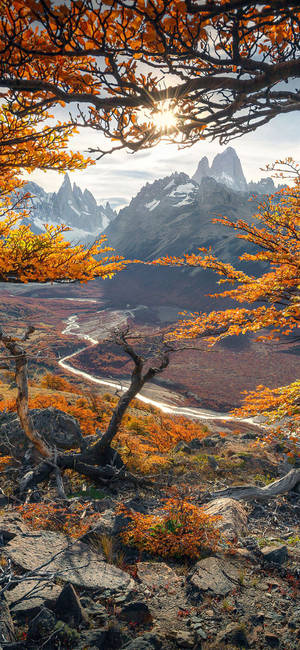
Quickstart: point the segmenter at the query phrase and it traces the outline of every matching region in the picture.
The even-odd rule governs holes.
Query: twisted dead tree
[[[40,138],[43,132],[51,140],[53,127],[35,128],[49,110],[65,104],[70,111],[69,120],[54,127],[69,135],[74,126],[91,127],[115,142],[110,150],[127,148],[132,152],[154,146],[163,138],[188,146],[204,137],[218,139],[224,143],[256,129],[280,114],[298,112],[300,105],[300,90],[292,80],[299,80],[300,11],[299,0],[255,0],[220,0],[201,2],[190,0],[155,0],[150,3],[143,0],[89,0],[62,2],[2,0],[0,12],[0,82],[7,104],[2,110],[4,120],[30,120],[31,130],[16,134],[9,151],[9,136],[0,145],[0,167],[13,162],[15,147],[26,150],[26,144]],[[107,151],[97,146],[89,150],[100,158]],[[25,152],[22,164],[28,165]]]
[[[128,387],[117,403],[106,431],[99,435],[92,443],[82,440],[80,451],[73,453],[60,453],[55,449],[49,447],[39,432],[35,430],[32,424],[28,407],[28,358],[26,349],[20,344],[28,339],[34,328],[29,326],[23,335],[17,339],[7,335],[0,331],[0,340],[9,353],[9,358],[15,363],[15,376],[17,387],[17,411],[24,434],[35,451],[35,456],[33,460],[35,467],[24,475],[21,481],[21,492],[23,493],[45,480],[54,472],[59,495],[65,497],[61,475],[61,470],[71,469],[96,481],[104,484],[125,476],[126,470],[119,456],[111,447],[113,440],[117,434],[123,417],[130,404],[146,383],[162,372],[169,365],[170,354],[180,347],[167,342],[160,336],[155,337],[149,342],[141,341],[141,337],[134,337],[129,330],[115,331],[109,342],[119,345],[133,363],[133,367]],[[134,346],[136,340],[142,349],[141,353],[137,351]]]

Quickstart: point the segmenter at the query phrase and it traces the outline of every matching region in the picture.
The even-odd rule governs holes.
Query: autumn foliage
[[[197,559],[207,552],[215,551],[221,547],[221,536],[217,524],[220,517],[207,515],[204,510],[185,500],[178,497],[174,497],[166,499],[159,514],[146,515],[128,510],[124,507],[120,510],[131,520],[126,531],[122,533],[122,539],[125,543],[136,547],[143,551],[166,558],[172,557]]]
[[[73,246],[62,235],[71,229],[65,225],[57,226],[46,226],[46,232],[41,234],[34,234],[30,228],[30,214],[27,204],[30,194],[20,195],[20,190],[23,184],[17,177],[10,176],[7,186],[7,175],[0,176],[0,281],[26,282],[37,281],[41,282],[52,281],[75,281],[86,282],[96,277],[109,278],[117,271],[123,268],[122,258],[114,254],[112,249],[105,245],[105,237],[100,237],[98,241],[87,249],[82,245]]]
[[[47,388],[52,390],[68,392],[78,392],[78,389],[65,378],[55,374],[51,373],[46,373],[43,377],[40,383],[43,388]]]
[[[200,254],[187,255],[181,258],[175,257],[165,257],[157,260],[153,263],[172,266],[200,267],[215,271],[220,277],[219,284],[228,283],[233,287],[214,295],[229,298],[241,305],[240,307],[206,313],[186,314],[175,331],[171,334],[171,338],[192,338],[201,337],[211,345],[227,336],[262,332],[257,339],[265,341],[282,336],[290,336],[300,325],[299,287],[300,283],[300,240],[299,236],[300,216],[300,178],[298,165],[289,157],[286,161],[277,161],[274,166],[286,172],[294,172],[295,180],[294,186],[283,189],[279,194],[268,198],[260,205],[258,213],[253,216],[253,223],[240,219],[233,223],[227,216],[214,220],[236,231],[236,236],[253,245],[253,252],[245,253],[239,258],[240,262],[263,263],[267,270],[257,275],[249,275],[239,269],[216,258],[211,250],[200,249]],[[271,419],[276,415],[297,415],[299,404],[299,383],[295,382],[289,387],[282,387],[275,391],[260,387],[246,398],[245,409],[239,409],[239,416],[270,411]]]
[[[97,513],[93,513],[87,514],[88,507],[87,503],[82,504],[78,503],[74,504],[71,509],[55,503],[33,503],[21,505],[17,508],[25,522],[31,527],[35,529],[43,529],[61,532],[71,537],[76,538],[81,537],[93,528],[98,523],[101,516]]]
[[[126,146],[132,151],[153,146],[163,137],[189,145],[207,135],[225,140],[253,129],[280,113],[297,110],[297,92],[290,89],[277,91],[277,83],[299,76],[297,52],[299,44],[299,8],[294,1],[278,0],[274,3],[226,0],[198,3],[182,0],[155,1],[137,0],[129,4],[126,0],[51,2],[36,0],[2,0],[0,6],[0,23],[1,85],[9,90],[6,94],[10,119],[17,117],[20,124],[32,131],[27,139],[34,143],[30,155],[26,156],[26,137],[21,134],[22,166],[31,165],[37,154],[36,142],[57,137],[68,137],[77,124],[94,128],[116,143],[116,150]],[[57,123],[58,128],[52,134],[46,120],[45,133],[40,136],[35,121],[44,121],[51,108],[77,106],[68,122]],[[167,101],[175,119],[162,127],[158,119]],[[161,84],[162,77],[168,86]]]

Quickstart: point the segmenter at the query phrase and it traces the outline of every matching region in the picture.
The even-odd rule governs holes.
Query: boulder
[[[80,599],[81,604],[84,608],[85,614],[91,618],[94,624],[101,625],[105,625],[108,621],[109,616],[107,611],[105,607],[100,603],[94,600],[88,596],[85,596]]]
[[[48,609],[44,607],[40,611],[36,616],[30,623],[28,630],[26,642],[28,643],[33,642],[38,642],[42,645],[42,642],[47,640],[52,634],[55,628],[56,620],[54,614]]]
[[[102,512],[101,518],[97,524],[93,527],[93,531],[92,535],[96,534],[100,536],[104,535],[108,536],[112,536],[115,524],[116,515],[113,509],[108,509]],[[89,534],[86,535],[89,536]]]
[[[288,557],[288,550],[285,545],[275,546],[266,546],[261,549],[261,553],[266,561],[277,564],[282,564],[287,561]]]
[[[61,587],[52,583],[48,580],[43,580],[31,579],[33,580],[24,581],[17,585],[6,593],[7,601],[13,614],[22,617],[32,616],[36,615],[43,606],[48,607],[54,605],[55,602],[61,591]]]
[[[137,565],[137,576],[142,585],[155,590],[168,588],[170,586],[176,590],[183,585],[183,579],[175,573],[175,571],[166,564],[162,562],[139,562]]]
[[[5,642],[7,643],[16,641],[16,638],[14,625],[9,609],[8,603],[5,597],[2,597],[0,604],[0,634],[1,642]]]
[[[78,421],[73,417],[58,409],[51,407],[44,409],[34,409],[29,411],[30,416],[34,427],[42,436],[50,446],[54,445],[60,450],[77,448],[85,444]],[[16,452],[22,452],[27,443],[24,433],[16,413],[3,413],[0,418],[0,453],[7,453],[12,444]]]
[[[87,544],[78,541],[72,542],[61,533],[41,530],[14,537],[4,549],[13,562],[27,570],[31,571],[40,567],[39,572],[49,571],[64,581],[75,585],[102,590],[108,589],[112,593],[119,590],[130,590],[135,583],[128,574],[116,567],[105,562],[103,554],[94,552]]]
[[[160,650],[162,647],[162,643],[160,639],[153,633],[147,633],[138,637],[126,644],[126,645],[122,646],[122,650]]]
[[[215,595],[225,596],[235,589],[238,582],[238,570],[229,560],[221,559],[214,557],[208,557],[196,563],[192,569],[188,577],[189,584],[193,592],[206,592]]]
[[[174,453],[179,453],[179,452],[188,454],[192,454],[193,452],[193,450],[191,448],[189,443],[185,441],[181,440],[176,445],[173,450]]]
[[[120,618],[125,620],[129,623],[146,625],[153,622],[152,616],[150,611],[146,603],[137,601],[130,602],[125,604],[120,613]]]
[[[218,498],[208,503],[204,506],[204,510],[208,515],[217,516],[221,516],[221,518],[216,524],[223,536],[230,540],[234,539],[245,532],[247,524],[247,513],[244,506],[239,502],[231,498]]]
[[[54,609],[57,618],[67,623],[73,627],[79,626],[82,622],[86,622],[87,618],[81,605],[78,597],[75,591],[73,586],[68,582],[63,588],[60,593],[56,601]]]
[[[235,623],[230,623],[226,628],[219,633],[216,639],[217,644],[229,644],[235,647],[240,648],[248,648],[249,644],[244,627]],[[217,648],[220,645],[216,645]]]

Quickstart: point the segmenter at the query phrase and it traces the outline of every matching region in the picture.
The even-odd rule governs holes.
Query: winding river
[[[258,426],[262,426],[256,418],[251,418],[239,419],[225,413],[216,412],[211,410],[202,409],[197,407],[184,407],[176,406],[160,401],[154,400],[141,394],[137,394],[136,398],[145,403],[150,404],[160,409],[162,412],[174,415],[181,415],[187,418],[202,420],[232,420],[246,422]],[[129,384],[126,380],[119,382],[115,380],[100,378],[87,372],[75,368],[68,362],[73,358],[83,351],[87,349],[86,347],[81,348],[59,360],[59,365],[65,370],[71,373],[96,384],[106,386],[117,389],[118,391],[125,392]],[[89,341],[91,344],[90,348],[97,345],[98,341],[80,331],[80,327],[77,321],[77,316],[74,314],[68,318],[66,327],[62,333],[75,335],[82,339]]]

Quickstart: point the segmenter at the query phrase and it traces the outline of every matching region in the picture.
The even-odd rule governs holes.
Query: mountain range
[[[98,205],[92,193],[87,188],[83,191],[74,183],[72,187],[68,174],[65,174],[64,179],[61,186],[57,192],[49,193],[37,184],[32,182],[26,183],[23,187],[23,193],[30,192],[31,196],[29,204],[29,208],[31,215],[31,229],[36,233],[40,233],[44,231],[44,223],[54,225],[66,224],[72,229],[65,234],[68,239],[74,241],[89,241],[93,240],[115,219],[116,215],[108,202],[104,206]]]
[[[241,163],[234,149],[229,147],[221,154],[217,154],[210,168],[207,158],[202,158],[193,177],[183,173],[176,173],[151,183],[147,183],[104,231],[109,243],[121,254],[130,259],[139,259],[147,262],[156,258],[169,255],[181,256],[185,253],[197,253],[200,247],[211,247],[214,254],[224,261],[238,266],[238,258],[244,251],[251,252],[251,244],[237,238],[233,230],[211,221],[224,214],[234,220],[241,217],[250,222],[263,195],[273,194],[276,189],[272,178],[250,183],[246,182]],[[140,303],[149,307],[158,306],[160,310],[167,305],[189,310],[203,310],[226,307],[226,301],[213,301],[206,296],[219,290],[217,283],[218,277],[213,273],[203,269],[173,268],[133,265],[112,279],[106,289],[106,298],[114,305],[131,305]],[[253,273],[258,271],[250,262],[242,264],[243,271]]]
[[[146,183],[129,204],[116,215],[107,202],[105,206],[98,205],[92,194],[87,189],[83,192],[75,183],[72,187],[68,174],[57,193],[48,193],[35,183],[27,183],[24,190],[32,193],[32,229],[41,233],[45,222],[55,224],[66,223],[71,229],[67,236],[70,240],[88,243],[103,231],[110,245],[127,258],[148,261],[166,255],[181,255],[185,253],[197,253],[199,248],[211,246],[214,253],[224,261],[236,264],[239,254],[245,250],[245,242],[237,238],[234,231],[211,221],[215,217],[225,215],[233,219],[242,218],[250,221],[257,208],[257,204],[262,195],[273,194],[276,189],[272,178],[267,178],[255,183],[247,183],[240,161],[232,146],[215,157],[210,167],[207,157],[201,159],[192,178],[182,172],[177,172],[151,183]],[[133,265],[105,284],[106,299],[113,305],[124,306],[141,304],[148,305],[174,305],[187,309],[205,309],[209,307],[207,294],[217,290],[215,274],[199,269],[174,269],[137,265]],[[259,196],[253,199],[253,194]],[[247,250],[252,250],[249,244]]]
[[[210,208],[218,207],[223,211],[222,200],[228,201],[222,190],[213,184],[213,180],[230,190],[245,195],[251,193],[260,194],[272,194],[276,189],[272,178],[266,178],[256,183],[246,181],[240,160],[233,148],[229,147],[214,157],[211,167],[206,156],[201,159],[192,178],[183,173],[176,173],[169,177],[146,184],[125,209],[121,210],[114,227],[112,225],[118,215],[107,202],[103,205],[98,205],[92,193],[87,188],[83,191],[75,184],[71,184],[68,174],[65,174],[62,184],[57,192],[47,192],[36,183],[27,182],[22,191],[32,195],[30,206],[32,230],[37,233],[43,232],[45,223],[56,225],[64,223],[70,227],[71,231],[65,235],[72,241],[82,241],[88,243],[104,231],[118,243],[122,234],[129,236],[131,227],[128,209],[132,215],[132,226],[139,209],[152,217],[148,220],[146,236],[149,241],[150,230],[154,236],[154,221],[157,228],[163,227],[165,214],[171,223],[173,211],[177,226],[170,235],[170,245],[175,238],[179,240],[186,230],[184,222],[185,211],[194,205],[195,209],[203,204]],[[162,209],[164,213],[161,227],[156,218]],[[142,214],[137,225],[142,228],[143,216]],[[177,222],[182,213],[182,223]],[[208,195],[219,195],[213,198]],[[118,229],[119,235],[115,234]]]

